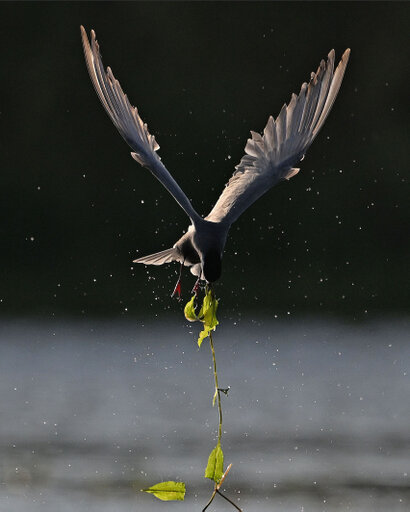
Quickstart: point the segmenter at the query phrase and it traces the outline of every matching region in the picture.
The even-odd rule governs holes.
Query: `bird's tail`
[[[160,265],[171,262],[180,260],[180,256],[178,252],[175,248],[171,248],[160,252],[142,257],[132,261],[135,263],[142,263],[146,265]]]

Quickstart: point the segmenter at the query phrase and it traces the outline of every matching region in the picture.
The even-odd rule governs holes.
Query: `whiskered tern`
[[[118,131],[132,149],[132,157],[155,176],[175,199],[188,216],[191,222],[186,233],[170,248],[154,254],[137,259],[133,262],[149,265],[160,265],[175,261],[190,268],[191,272],[198,278],[197,286],[202,279],[211,284],[220,278],[222,257],[229,229],[242,213],[273,186],[284,180],[288,180],[299,172],[299,168],[293,167],[302,159],[323,125],[337,96],[350,55],[350,48],[345,51],[336,69],[334,69],[335,53],[331,49],[326,62],[322,60],[316,72],[311,74],[309,83],[303,83],[298,95],[292,94],[289,104],[284,104],[277,118],[270,116],[262,135],[253,131],[245,146],[245,153],[211,212],[204,219],[198,214],[185,194],[166,168],[157,153],[159,145],[142,120],[136,107],[132,106],[110,67],[104,69],[95,32],[91,30],[91,45],[85,30],[81,25],[81,32],[85,58],[92,83],[102,104]],[[180,292],[180,279],[173,293]]]

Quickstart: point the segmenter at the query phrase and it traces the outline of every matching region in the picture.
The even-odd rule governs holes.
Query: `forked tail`
[[[176,261],[182,261],[179,253],[176,248],[171,248],[160,252],[149,255],[133,260],[134,263],[142,263],[146,265],[160,265],[171,262]]]

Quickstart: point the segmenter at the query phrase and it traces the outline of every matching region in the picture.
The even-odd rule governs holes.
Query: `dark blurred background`
[[[80,24],[96,30],[106,67],[110,66],[161,146],[160,156],[200,213],[208,213],[241,157],[250,130],[262,131],[269,114],[275,115],[333,47],[338,58],[346,47],[353,49],[346,76],[332,113],[301,165],[301,173],[287,184],[272,190],[249,209],[233,227],[225,252],[223,277],[217,289],[223,300],[224,314],[330,314],[358,318],[405,313],[409,307],[409,164],[408,160],[409,4],[397,2],[273,3],[224,2],[76,3],[0,3],[0,39],[2,74],[0,105],[1,135],[1,314],[140,316],[150,310],[159,315],[182,308],[169,298],[177,276],[177,265],[149,269],[131,264],[133,258],[170,247],[187,227],[185,214],[149,172],[131,160],[130,152],[101,107],[87,74],[80,39]],[[187,299],[194,279],[187,271],[183,287]]]
[[[101,107],[87,73],[80,38],[80,24],[97,32],[105,64],[110,66],[161,146],[160,156],[200,213],[207,214],[242,156],[250,130],[262,131],[270,114],[275,116],[333,47],[338,59],[347,46],[353,49],[346,76],[330,117],[292,180],[270,191],[247,211],[233,227],[224,258],[223,276],[216,289],[222,303],[218,312],[221,323],[215,335],[221,386],[232,388],[228,398],[223,397],[224,429],[223,445],[227,463],[235,464],[226,484],[228,495],[246,511],[406,512],[410,510],[409,307],[410,192],[408,159],[409,3],[129,2],[0,2],[1,93],[0,98],[1,219],[0,360],[0,511],[14,512],[123,512],[136,509],[151,512],[165,509],[153,497],[134,491],[164,480],[186,480],[188,493],[179,510],[202,510],[213,488],[203,475],[208,454],[216,443],[217,411],[212,407],[213,379],[206,343],[198,352],[196,341],[200,326],[187,326],[181,311],[195,280],[186,269],[183,277],[184,303],[169,298],[179,270],[176,264],[160,268],[133,267],[133,258],[169,247],[189,225],[185,214],[159,183],[130,157],[130,151]],[[233,510],[216,499],[209,511]]]

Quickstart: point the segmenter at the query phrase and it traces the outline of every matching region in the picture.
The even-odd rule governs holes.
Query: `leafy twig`
[[[240,512],[242,512],[240,508],[219,490],[229,472],[233,464],[229,464],[225,472],[223,471],[224,455],[221,446],[223,417],[222,412],[221,393],[228,394],[229,388],[219,388],[215,350],[212,333],[216,328],[219,323],[216,317],[216,313],[218,308],[218,302],[211,287],[207,285],[205,289],[205,296],[201,308],[197,314],[197,292],[186,305],[184,309],[185,316],[190,322],[199,321],[203,323],[203,329],[200,333],[198,339],[198,345],[200,348],[204,339],[209,337],[210,348],[212,353],[213,369],[215,387],[212,404],[214,407],[216,400],[218,404],[219,425],[218,423],[218,440],[216,445],[209,455],[207,466],[205,470],[205,477],[211,479],[214,483],[214,488],[211,497],[201,512],[205,512],[212,502],[217,494],[221,496]],[[144,490],[155,495],[157,498],[168,501],[171,500],[183,500],[185,495],[185,487],[184,483],[172,482],[163,482]]]

